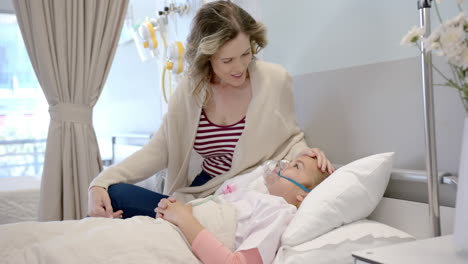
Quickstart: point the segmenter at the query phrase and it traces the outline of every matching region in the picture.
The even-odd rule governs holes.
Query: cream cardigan
[[[267,160],[291,159],[302,150],[307,147],[303,134],[297,125],[292,84],[292,80],[289,74],[285,69],[278,65],[257,60],[253,60],[248,67],[252,89],[252,98],[247,111],[245,128],[235,148],[231,169],[224,174],[216,177],[201,186],[189,187],[190,183],[187,174],[201,111],[201,103],[202,93],[198,99],[191,95],[191,88],[187,78],[183,78],[170,100],[167,113],[164,117],[162,125],[150,141],[143,148],[119,163],[101,172],[92,182],[89,186],[100,186],[107,189],[109,185],[117,183],[135,183],[151,176],[164,168],[168,168],[168,174],[164,188],[164,193],[175,195],[180,199],[186,202],[196,198],[203,197],[213,193],[224,181],[234,176],[249,172]]]

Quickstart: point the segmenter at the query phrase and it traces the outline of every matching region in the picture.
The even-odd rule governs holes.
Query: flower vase
[[[454,237],[455,243],[457,247],[463,250],[468,250],[468,117],[465,117],[460,159],[459,173],[458,178],[457,194],[455,216]]]

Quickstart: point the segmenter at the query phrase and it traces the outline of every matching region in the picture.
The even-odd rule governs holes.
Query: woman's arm
[[[186,92],[189,88],[187,78],[184,77],[179,83],[168,104],[168,111],[164,116],[161,125],[148,142],[142,148],[118,163],[101,172],[91,183],[89,189],[94,186],[99,186],[107,189],[110,185],[118,183],[135,183],[141,181],[150,177],[162,169],[168,168],[169,164],[168,156],[171,149],[172,153],[171,158],[181,163],[181,155],[185,155],[186,151],[179,150],[180,148],[169,148],[170,144],[176,142],[169,135],[174,134],[169,132],[174,125],[181,123],[173,121],[181,118],[175,118],[174,115],[180,115],[185,118],[187,104],[184,101],[186,97]],[[184,132],[173,136],[176,138],[182,137],[190,140],[191,134],[186,132],[192,128],[187,127],[187,123],[181,122],[185,129],[179,129]]]
[[[91,183],[88,190],[88,210],[87,212],[89,216],[112,217],[118,217],[123,213],[117,214],[113,214],[113,210],[108,193],[108,187],[113,184],[120,183],[134,183],[145,179],[149,177],[167,166],[167,146],[165,136],[166,121],[163,124],[154,137],[143,148],[131,155],[123,161],[101,172]],[[167,120],[166,116],[163,120]]]
[[[188,204],[185,205],[177,201],[172,202],[167,199],[163,199],[155,210],[158,216],[166,220],[179,227],[182,232],[191,245],[193,251],[202,262],[206,264],[229,263],[237,263],[241,264],[248,263],[263,263],[260,255],[258,249],[253,249],[242,251],[233,252],[226,247],[220,242],[207,230],[199,222],[192,214],[192,206]]]

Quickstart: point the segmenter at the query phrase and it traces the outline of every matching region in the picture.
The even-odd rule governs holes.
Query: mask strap
[[[303,190],[308,193],[311,191],[304,186],[296,181],[290,178],[283,176],[280,174],[281,170],[279,171],[278,172],[278,176],[287,180],[291,182],[302,189]]]

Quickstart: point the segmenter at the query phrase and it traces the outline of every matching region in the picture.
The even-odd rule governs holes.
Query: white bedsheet
[[[3,263],[33,264],[38,263],[150,263],[170,263],[174,261],[178,263],[199,263],[176,229],[172,227],[165,221],[142,216],[124,220],[100,218],[89,218],[81,220],[42,223],[34,222],[19,223],[0,226],[0,258]]]
[[[40,179],[35,177],[24,176],[22,177],[13,177],[0,179],[0,224],[15,223],[13,222],[32,221],[37,220],[40,189]]]
[[[60,263],[74,264],[91,263],[139,263],[200,263],[198,259],[193,255],[190,246],[177,228],[165,220],[142,216],[138,216],[128,219],[90,218],[57,222],[28,222],[0,225],[0,263],[28,264],[45,263],[49,264]],[[235,244],[236,217],[235,208],[228,205],[220,205],[210,201],[193,209],[199,221],[223,243],[233,248]]]

